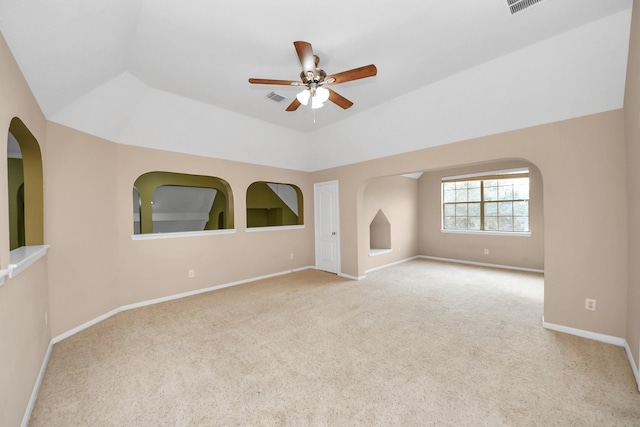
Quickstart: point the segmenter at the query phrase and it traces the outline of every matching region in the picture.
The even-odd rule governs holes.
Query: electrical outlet
[[[487,255],[489,254],[489,249],[484,249],[484,254]]]
[[[592,311],[596,311],[596,299],[585,298],[585,309],[588,310]]]
[[[194,278],[195,276],[195,270],[191,269],[193,270],[188,270],[188,277],[190,278]]]
[[[45,311],[44,316],[45,320],[45,324],[48,325],[48,313],[49,312]]]
[[[290,260],[294,260],[294,253],[290,253]]]

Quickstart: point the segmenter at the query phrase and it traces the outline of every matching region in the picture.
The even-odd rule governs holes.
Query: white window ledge
[[[386,249],[370,249],[370,251],[369,256],[371,257],[380,255],[393,252],[391,251],[393,250],[388,248]]]
[[[294,225],[290,226],[278,226],[256,227],[251,227],[246,229],[246,232],[261,232],[266,231],[287,230],[303,229],[306,227],[303,225]]]
[[[441,233],[460,234],[466,234],[484,236],[505,236],[526,237],[530,237],[532,232],[511,232],[489,231],[485,231],[463,230],[457,230],[441,229]]]
[[[2,269],[4,270],[0,270],[0,288],[3,284],[4,286],[5,279],[9,274],[11,270],[9,269]]]
[[[15,277],[45,255],[50,245],[37,245],[35,246],[25,246],[15,249],[10,252],[10,263],[8,273],[9,278],[13,278]]]
[[[195,237],[215,235],[232,234],[236,233],[236,229],[222,229],[220,230],[192,231],[188,232],[155,233],[137,234],[131,235],[131,239],[135,241],[144,240],[169,239],[170,238]]]

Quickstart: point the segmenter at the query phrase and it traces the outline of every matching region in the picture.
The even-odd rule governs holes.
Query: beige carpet
[[[229,426],[388,425],[513,426],[640,426],[640,397],[624,349],[542,329],[543,278],[540,274],[513,272],[423,260],[415,260],[369,274],[365,281],[349,281],[324,272],[310,270],[126,312],[117,315],[55,345],[31,419],[31,426]]]

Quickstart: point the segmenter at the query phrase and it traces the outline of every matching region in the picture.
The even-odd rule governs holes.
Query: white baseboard
[[[397,261],[391,263],[365,270],[365,274],[366,274],[379,270],[403,263],[419,258],[419,256],[414,256],[409,258],[408,258]]]
[[[551,323],[545,322],[543,317],[542,322],[542,326],[546,329],[552,330],[569,334],[605,343],[621,347],[625,347],[626,341],[624,338],[594,332]]]
[[[520,267],[505,265],[485,263],[455,259],[427,256],[422,255],[415,257],[418,258],[429,259],[431,260],[449,262],[473,265],[494,268],[506,269],[538,273],[544,273],[544,270],[540,269],[536,269]]]
[[[640,375],[637,364],[634,359],[630,348],[625,338],[617,337],[593,332],[545,322],[543,317],[542,322],[543,328],[565,333],[589,339],[617,346],[625,348],[625,350],[635,378],[639,392],[640,390]]]
[[[637,365],[630,348],[628,343],[625,339],[625,348],[627,356],[632,368],[632,370],[638,386],[638,390],[640,391],[640,373]]]
[[[354,276],[343,273],[338,273],[337,275],[340,277],[346,278],[351,280],[355,280],[357,281],[362,280],[366,278],[366,276]]]
[[[270,274],[209,287],[186,292],[131,304],[121,306],[113,310],[57,336],[52,339],[53,344],[57,343],[100,322],[121,312],[133,309],[187,297],[216,290],[265,279],[314,268],[310,266],[289,270]]]
[[[43,380],[47,365],[52,351],[53,345],[53,341],[50,341],[48,347],[41,365],[41,367],[35,383],[26,409],[21,423],[21,427],[27,427],[34,407],[35,405],[38,393]]]

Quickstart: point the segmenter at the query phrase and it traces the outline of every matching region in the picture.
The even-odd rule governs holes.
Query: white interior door
[[[327,181],[329,182],[315,183],[314,188],[315,216],[315,238],[316,260],[316,268],[322,270],[338,274],[340,267],[339,240],[338,181]]]

